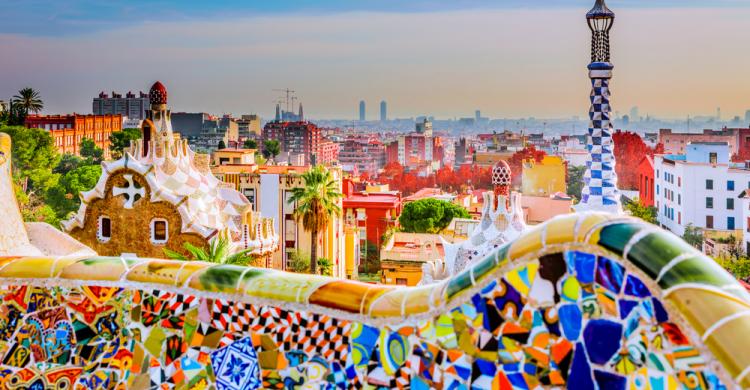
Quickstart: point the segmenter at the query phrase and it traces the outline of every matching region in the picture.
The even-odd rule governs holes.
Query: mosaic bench
[[[124,388],[197,389],[313,388],[512,389],[563,387],[578,389],[667,389],[734,388],[750,386],[749,293],[715,263],[669,233],[636,220],[602,214],[571,214],[538,226],[450,280],[431,286],[412,288],[376,285],[261,269],[153,259],[98,258],[0,258],[0,389]]]

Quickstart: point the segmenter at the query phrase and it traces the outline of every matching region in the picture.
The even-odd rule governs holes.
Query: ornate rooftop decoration
[[[527,228],[524,219],[524,214],[521,204],[521,194],[517,193],[510,194],[510,185],[512,181],[511,169],[507,162],[501,160],[493,166],[492,177],[495,192],[484,192],[483,197],[483,208],[480,222],[466,241],[455,244],[443,242],[445,260],[435,260],[424,265],[422,284],[429,284],[452,276],[465,269],[471,263],[480,259],[501,245],[520,236]]]
[[[609,33],[615,20],[615,14],[606,5],[604,0],[597,0],[593,8],[586,15],[589,27],[592,33],[591,54],[591,63],[602,62],[606,63],[610,62],[610,50]]]
[[[167,91],[164,85],[160,81],[156,81],[152,86],[150,90],[149,95],[151,105],[166,105],[168,96]]]

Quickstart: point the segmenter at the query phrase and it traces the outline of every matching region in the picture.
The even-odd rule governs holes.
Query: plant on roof
[[[247,249],[236,252],[231,252],[230,242],[224,237],[220,237],[208,243],[208,246],[201,248],[186,242],[182,246],[188,254],[187,256],[179,252],[164,248],[165,255],[170,259],[188,261],[201,261],[220,264],[233,265],[248,265],[259,266],[262,260],[250,255],[251,250]]]

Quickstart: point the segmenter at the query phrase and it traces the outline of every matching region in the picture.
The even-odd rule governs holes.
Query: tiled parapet
[[[570,214],[532,229],[451,279],[433,286],[402,288],[243,267],[149,259],[95,258],[1,258],[0,266],[0,388],[54,387],[66,380],[80,388],[155,388],[158,384],[181,389],[211,387],[222,389],[284,388],[307,385],[313,388],[361,388],[367,384],[376,388],[506,388],[565,387],[579,389],[672,388],[730,388],[750,386],[750,341],[744,336],[750,329],[750,296],[729,274],[673,235],[633,219],[602,214]]]

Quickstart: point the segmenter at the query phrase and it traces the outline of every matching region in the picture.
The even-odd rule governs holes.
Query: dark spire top
[[[599,62],[610,63],[610,50],[609,33],[614,22],[615,16],[614,12],[607,7],[604,0],[596,0],[593,8],[588,12],[586,16],[589,27],[592,33],[591,52],[591,63]]]
[[[604,0],[596,0],[596,2],[592,9],[586,15],[588,19],[599,18],[615,18],[615,13],[608,8]]]

